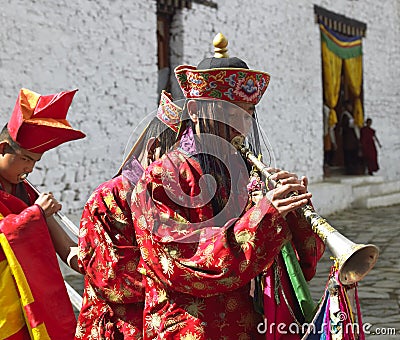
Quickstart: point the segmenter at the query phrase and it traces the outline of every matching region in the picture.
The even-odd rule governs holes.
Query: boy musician
[[[41,95],[27,89],[21,89],[14,109],[10,119],[0,134],[0,304],[0,339],[29,339],[33,338],[72,339],[76,322],[57,261],[55,249],[65,263],[74,243],[51,216],[62,208],[50,192],[37,194],[24,180],[45,152],[63,143],[85,137],[85,134],[72,128],[66,118],[68,109],[77,90],[48,95]]]

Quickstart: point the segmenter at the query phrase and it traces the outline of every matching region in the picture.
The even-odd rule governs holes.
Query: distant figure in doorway
[[[378,164],[376,142],[381,149],[381,144],[378,139],[376,135],[376,131],[371,128],[372,123],[372,119],[368,118],[365,125],[360,132],[360,140],[362,148],[363,158],[368,170],[368,174],[373,176],[373,172],[379,171],[379,166]]]
[[[354,119],[352,113],[352,105],[350,102],[346,102],[346,109],[342,112],[341,121],[341,127],[343,146],[344,163],[346,174],[350,175],[354,175],[358,173],[359,169],[359,159],[358,161],[360,131],[358,127],[354,122]]]

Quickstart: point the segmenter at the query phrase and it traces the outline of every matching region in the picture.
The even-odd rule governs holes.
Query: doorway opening
[[[319,24],[321,36],[321,49],[323,92],[323,124],[324,176],[341,175],[359,175],[364,174],[364,166],[361,153],[360,138],[360,128],[364,125],[363,91],[362,42],[366,32],[366,24],[329,11],[318,6],[314,6],[315,21]]]

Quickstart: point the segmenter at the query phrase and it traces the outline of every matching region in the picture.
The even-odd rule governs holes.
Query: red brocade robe
[[[142,319],[144,295],[141,274],[136,271],[140,255],[139,249],[136,243],[130,210],[127,200],[127,193],[121,175],[100,185],[93,193],[84,207],[80,226],[78,263],[83,274],[85,274],[84,285],[83,304],[78,319],[78,324],[75,336],[76,339],[142,339]]]
[[[37,197],[27,185],[23,190],[27,192],[26,199],[30,201],[30,206],[15,196],[0,190],[0,297],[0,339],[73,339],[76,322],[71,303],[68,296],[48,229],[46,221],[40,208],[36,205],[32,205]],[[20,186],[25,186],[21,182]]]
[[[268,269],[277,257],[283,244],[290,241],[292,234],[287,223],[265,197],[239,217],[230,221],[225,228],[214,227],[212,219],[213,210],[210,204],[199,205],[197,199],[201,196],[199,182],[202,172],[197,160],[177,150],[164,156],[149,166],[133,192],[131,207],[137,242],[140,246],[141,256],[138,269],[144,275],[145,293],[145,303],[143,317],[143,339],[240,339],[265,339],[265,335],[256,328],[263,323],[263,316],[255,312],[250,292],[250,283],[255,276]],[[318,256],[315,247],[308,247],[311,243],[305,248],[313,259],[302,263],[311,277],[314,273]],[[209,221],[209,227],[196,234],[196,222]],[[293,218],[293,228],[297,228],[297,220]],[[309,232],[305,238],[311,237]]]

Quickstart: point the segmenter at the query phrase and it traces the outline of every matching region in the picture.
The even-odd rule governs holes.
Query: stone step
[[[371,197],[386,195],[388,195],[396,193],[400,193],[400,181],[386,181],[378,183],[366,184],[353,185],[353,197],[355,202]]]
[[[324,182],[330,182],[346,184],[353,186],[363,185],[370,184],[374,184],[381,183],[385,181],[385,178],[381,176],[367,176],[363,175],[357,176],[352,176],[348,175],[346,176],[336,176],[328,177],[324,179]]]
[[[317,212],[323,216],[327,215],[349,208],[356,208],[363,207],[370,208],[378,206],[383,206],[399,204],[400,186],[400,181],[387,181],[384,177],[378,176],[334,176],[324,179],[324,182],[315,183],[311,183],[308,190],[313,193],[312,201]]]
[[[400,204],[400,191],[388,194],[375,196],[371,197],[367,197],[354,202],[353,201],[352,207],[361,208],[373,208],[393,205]]]

